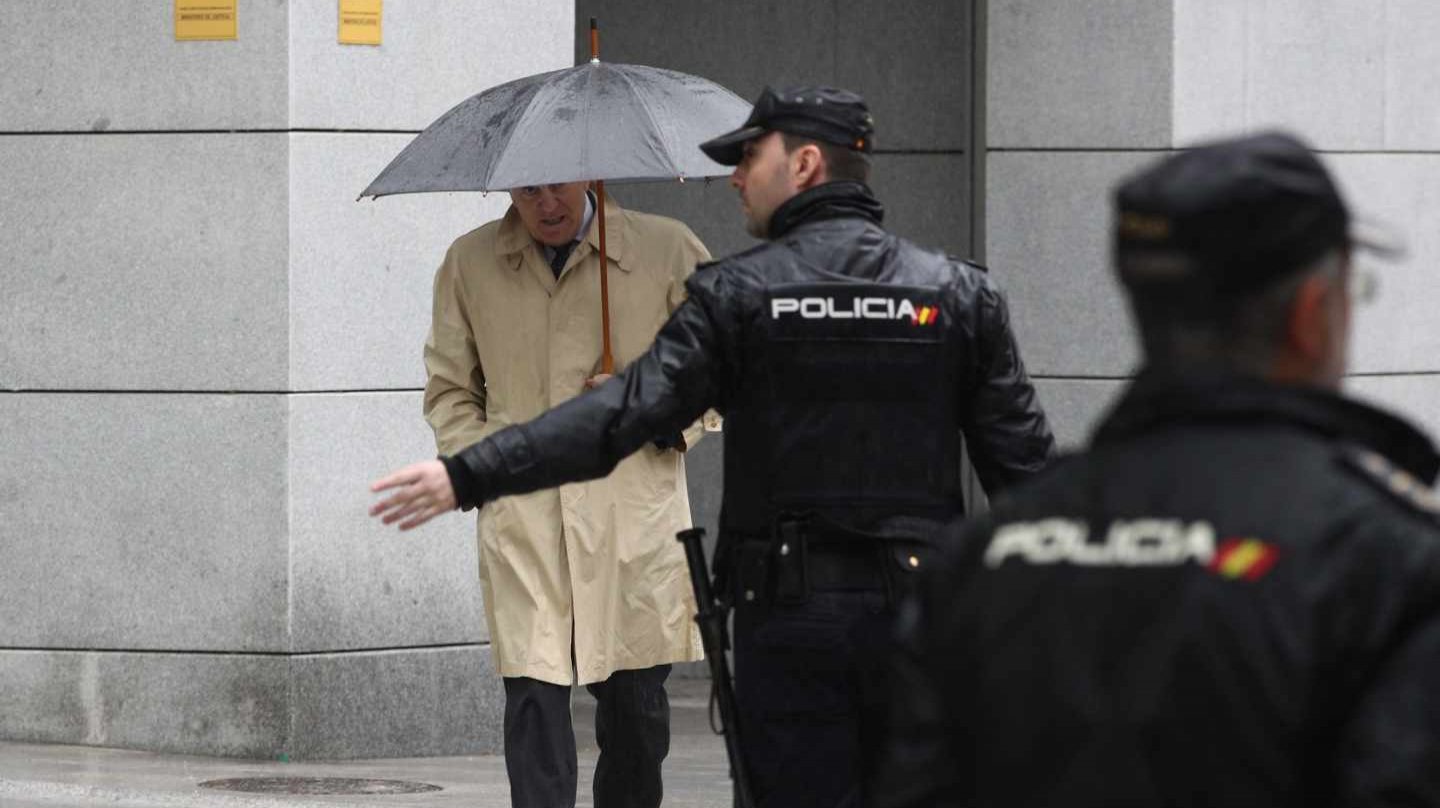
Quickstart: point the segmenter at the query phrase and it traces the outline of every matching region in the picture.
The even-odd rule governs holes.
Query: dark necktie
[[[564,268],[569,255],[571,254],[577,243],[573,241],[560,246],[553,247],[553,256],[550,261],[550,267],[557,281]]]

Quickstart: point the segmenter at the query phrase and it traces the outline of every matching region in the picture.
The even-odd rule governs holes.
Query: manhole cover
[[[380,795],[421,793],[443,790],[438,786],[423,783],[392,780],[322,777],[254,777],[213,780],[200,783],[199,787],[219,790],[252,793],[307,795]]]

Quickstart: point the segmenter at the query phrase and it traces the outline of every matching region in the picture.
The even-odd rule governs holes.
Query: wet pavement
[[[74,746],[37,745],[0,742],[0,808],[274,808],[300,806],[380,806],[509,808],[509,795],[503,759],[500,755],[354,761],[288,763],[223,759]],[[731,804],[727,764],[722,740],[709,731],[707,712],[709,681],[673,678],[668,684],[672,707],[672,746],[665,764],[665,805],[680,808],[729,808]],[[342,795],[250,793],[199,787],[202,782],[245,778],[331,778],[362,781],[389,781],[436,786],[440,789],[418,793],[384,793],[397,787],[370,783],[370,793]],[[596,756],[593,732],[594,702],[583,689],[575,690],[574,709],[581,772],[577,806],[594,806],[589,789]]]

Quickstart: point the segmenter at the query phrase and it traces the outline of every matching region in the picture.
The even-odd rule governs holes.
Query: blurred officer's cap
[[[744,144],[771,131],[778,131],[839,145],[867,153],[873,150],[873,120],[863,99],[853,92],[829,87],[791,87],[776,89],[765,87],[756,102],[749,117],[740,128],[703,143],[699,146],[710,158],[723,165],[737,165],[743,157]]]
[[[1400,240],[1369,227],[1362,233],[1329,173],[1306,144],[1286,133],[1272,132],[1211,142],[1168,158],[1125,179],[1115,191],[1115,259],[1120,280],[1128,287],[1163,284],[1172,288],[1192,288],[1217,302],[1247,295],[1308,267],[1334,247],[1369,248],[1388,258],[1404,253]]]

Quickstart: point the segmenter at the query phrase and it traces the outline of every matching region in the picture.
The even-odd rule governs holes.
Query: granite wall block
[[[137,390],[280,390],[287,384],[287,137],[282,134],[146,134],[97,136],[16,136],[0,138],[0,185],[8,189],[0,205],[0,289],[0,389]]]
[[[986,256],[992,273],[1008,296],[1014,327],[1029,371],[1038,376],[1120,377],[1132,371],[1139,357],[1126,306],[1110,267],[1111,188],[1119,179],[1160,156],[1152,153],[1105,152],[991,152],[988,163]]]
[[[291,57],[289,120],[293,128],[310,129],[419,130],[464,99],[487,88],[528,75],[571,66],[572,3],[568,0],[429,0],[424,3],[391,2],[383,6],[381,46],[340,45],[337,41],[337,8],[334,2],[289,3],[289,41]]]
[[[368,483],[401,464],[434,456],[433,436],[421,413],[421,394],[413,392],[294,395],[288,398],[290,488],[289,543],[292,602],[290,621],[291,650],[300,653],[483,642],[488,640],[479,580],[474,512],[445,515],[418,529],[402,533],[367,516],[367,508],[378,498],[369,493]]]
[[[492,662],[489,646],[460,646],[447,648],[304,656],[294,659],[291,664],[295,710],[292,755],[304,759],[337,759],[402,756],[406,757],[498,753],[502,747],[503,686]]]
[[[7,0],[0,8],[0,97],[8,101],[0,111],[0,132],[72,132],[273,129],[286,126],[290,67],[287,36],[288,0],[255,0],[239,3],[236,41],[175,41],[173,2],[118,4],[104,0]],[[309,3],[329,8],[334,15],[335,4]]]
[[[1172,83],[1172,4],[1147,0],[1103,0],[1079,3],[1041,0],[989,0],[988,37],[987,143],[993,149],[1060,148],[1154,148],[1170,146]]]
[[[266,759],[284,753],[289,746],[290,723],[288,665],[284,657],[232,654],[107,653],[0,650],[0,737],[13,741],[105,746],[166,752]]]
[[[0,537],[0,647],[107,649],[283,651],[287,646],[289,596],[285,404],[277,396],[35,393],[0,396]]]
[[[434,275],[453,239],[503,214],[509,205],[508,193],[452,193],[408,194],[356,201],[357,195],[412,138],[408,135],[342,133],[295,133],[290,135],[289,214],[289,389],[297,391],[422,388],[426,380],[421,351],[429,329]]]

